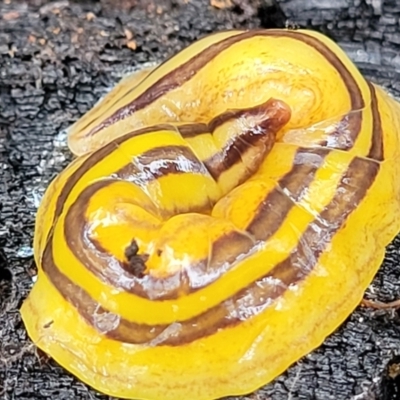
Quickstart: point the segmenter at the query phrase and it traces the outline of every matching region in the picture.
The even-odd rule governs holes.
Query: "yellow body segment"
[[[400,106],[380,88],[366,81],[340,48],[324,36],[312,31],[264,30],[221,32],[199,40],[152,71],[126,78],[104,99],[69,129],[70,150],[80,156],[50,184],[37,215],[34,248],[39,277],[20,312],[32,341],[81,380],[100,391],[121,398],[151,400],[208,400],[249,393],[268,383],[302,357],[320,345],[355,309],[383,260],[385,247],[400,230],[400,163]]]

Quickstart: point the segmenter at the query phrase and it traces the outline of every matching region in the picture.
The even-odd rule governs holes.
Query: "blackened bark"
[[[34,0],[30,1],[4,0],[0,3],[0,319],[0,398],[24,400],[55,399],[66,400],[89,399],[108,399],[80,383],[52,361],[39,359],[30,345],[17,310],[30,290],[35,269],[32,265],[31,245],[36,201],[50,178],[67,164],[70,157],[57,134],[90,108],[105,91],[113,85],[123,73],[146,62],[160,61],[201,36],[217,30],[236,28],[300,26],[320,30],[339,42],[370,79],[384,85],[394,94],[400,95],[400,32],[399,27],[400,1],[389,0],[232,0],[232,8],[220,9],[210,6],[209,0],[146,0],[56,1]],[[358,399],[377,398],[379,392],[372,383],[379,380],[392,353],[399,349],[399,317],[394,313],[358,309],[338,332],[325,341],[324,345],[258,393],[240,399],[295,399],[348,400],[359,394]],[[400,239],[396,239],[388,249],[385,263],[374,282],[374,296],[383,301],[400,297],[398,266],[400,262]]]

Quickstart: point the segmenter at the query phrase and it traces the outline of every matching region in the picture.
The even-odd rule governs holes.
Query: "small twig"
[[[301,373],[303,366],[303,364],[300,364],[298,368],[298,370],[290,388],[289,393],[288,400],[292,400],[293,399],[292,395],[293,396],[294,389],[296,385],[300,378]]]
[[[366,299],[363,299],[361,303],[362,306],[369,308],[378,309],[376,310],[395,309],[400,308],[400,299],[390,302],[386,303],[378,301],[374,301]]]

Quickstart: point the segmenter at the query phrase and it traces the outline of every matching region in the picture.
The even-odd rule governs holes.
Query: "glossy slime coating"
[[[154,400],[205,400],[248,393],[271,381],[299,358],[316,348],[354,310],[383,260],[385,247],[400,229],[396,218],[399,212],[399,106],[378,87],[366,81],[340,48],[321,34],[309,31],[262,30],[221,32],[199,40],[152,71],[127,78],[69,130],[69,146],[79,157],[51,183],[37,215],[34,249],[40,275],[22,309],[23,320],[33,341],[73,374],[100,391],[117,397]]]

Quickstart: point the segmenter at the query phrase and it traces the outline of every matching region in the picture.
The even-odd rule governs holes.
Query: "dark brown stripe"
[[[316,172],[323,162],[325,157],[329,154],[330,150],[322,148],[299,148],[295,156],[292,169],[278,181],[277,188],[270,192],[260,204],[253,219],[249,224],[246,230],[256,238],[254,239],[265,241],[269,239],[279,228],[289,212],[296,202],[300,201],[314,178]]]
[[[210,335],[217,329],[230,324],[239,322],[237,318],[231,318],[227,309],[222,304],[198,316],[187,321],[174,323],[169,325],[151,325],[139,324],[125,320],[114,314],[109,312],[103,308],[90,297],[86,291],[76,285],[66,276],[59,271],[55,265],[52,255],[52,245],[50,242],[48,250],[44,254],[43,260],[44,270],[46,274],[54,285],[58,288],[59,293],[76,308],[80,315],[92,326],[106,336],[127,343],[161,345],[179,345],[184,343],[188,343],[203,336]]]
[[[337,123],[335,131],[329,134],[329,138],[320,142],[319,145],[323,147],[327,147],[331,149],[343,150],[346,151],[351,149],[355,145],[361,126],[362,115],[362,111],[358,110],[356,111],[351,111],[348,113]]]
[[[209,129],[209,132],[213,132],[228,122],[234,121],[239,119],[254,118],[259,118],[259,122],[266,122],[272,119],[272,123],[278,125],[276,126],[283,125],[289,121],[291,111],[288,105],[284,101],[277,99],[271,98],[261,104],[251,107],[239,109],[229,109],[211,120],[208,125]]]
[[[369,159],[355,158],[342,178],[337,188],[335,196],[320,215],[309,226],[300,239],[297,247],[290,256],[263,277],[218,305],[191,319],[167,325],[147,325],[130,322],[108,312],[95,303],[83,289],[77,286],[59,271],[55,265],[52,254],[52,242],[50,241],[43,256],[43,267],[45,272],[59,291],[78,311],[87,321],[105,335],[121,342],[142,344],[149,343],[153,345],[181,345],[213,334],[226,327],[235,325],[248,319],[264,310],[290,286],[297,284],[307,276],[315,267],[321,254],[333,237],[341,228],[351,213],[357,208],[375,179],[379,170],[379,164]]]
[[[134,158],[133,161],[115,173],[118,178],[132,182],[140,186],[145,185],[152,181],[164,176],[171,174],[192,173],[196,174],[209,175],[209,174],[203,163],[199,160],[190,148],[185,146],[164,146],[153,148]]]
[[[371,105],[373,121],[373,125],[371,146],[367,157],[379,161],[383,161],[384,157],[383,140],[381,121],[378,104],[378,101],[376,95],[376,91],[373,85],[369,81],[368,83],[371,94]]]
[[[128,117],[137,111],[143,109],[167,93],[189,81],[194,75],[215,57],[235,43],[258,36],[287,37],[301,41],[312,47],[323,55],[337,70],[347,87],[351,100],[351,106],[352,110],[360,110],[365,106],[360,91],[356,82],[351,74],[334,52],[316,38],[294,31],[270,30],[252,30],[225,39],[210,46],[195,56],[179,67],[173,70],[161,78],[143,93],[126,106],[122,107],[112,115],[89,131],[85,136],[91,136],[103,129],[119,121]]]
[[[208,125],[204,123],[192,123],[194,124],[190,124],[178,125],[177,128],[184,139],[195,137],[202,134],[210,133],[210,131]]]
[[[205,287],[216,280],[234,265],[238,258],[248,254],[257,242],[268,240],[279,228],[296,201],[300,201],[304,192],[313,179],[317,170],[330,150],[320,148],[312,149],[301,149],[297,151],[292,170],[279,181],[276,189],[272,191],[260,205],[253,220],[249,225],[247,229],[253,240],[244,234],[234,231],[215,241],[212,246],[212,257],[201,260],[190,266],[190,277],[186,270],[162,279],[157,279],[150,275],[139,277],[132,275],[124,268],[124,264],[87,236],[88,228],[85,216],[85,211],[90,200],[97,191],[113,183],[116,180],[110,179],[96,182],[85,189],[70,208],[65,218],[64,234],[67,245],[80,263],[106,283],[141,297],[156,300],[174,299]],[[146,210],[156,215],[158,210]],[[225,262],[222,261],[225,254]]]
[[[53,221],[57,219],[62,212],[66,201],[71,191],[80,179],[99,162],[115,151],[117,146],[132,138],[159,130],[170,130],[176,133],[176,127],[166,124],[160,124],[153,126],[137,130],[117,138],[91,154],[74,173],[72,173],[65,183],[58,197],[56,204]]]
[[[379,171],[379,164],[371,160],[355,157],[351,163],[346,173],[342,178],[336,190],[336,194],[328,205],[310,225],[299,240],[299,244],[293,253],[282,263],[275,268],[280,275],[285,276],[291,276],[287,282],[296,281],[305,277],[311,272],[317,262],[319,257],[333,237],[336,232],[340,229],[349,216],[358,206],[373,183]]]
[[[110,179],[96,182],[84,190],[74,204],[70,207],[65,218],[64,231],[65,240],[71,251],[81,264],[101,280],[115,287],[144,298],[155,300],[175,299],[206,286],[217,279],[225,272],[230,269],[240,256],[246,255],[253,247],[255,243],[247,234],[236,231],[232,231],[221,237],[212,243],[210,257],[192,264],[185,270],[164,278],[156,278],[149,274],[139,277],[132,274],[125,268],[124,264],[109,253],[96,241],[87,236],[88,224],[85,218],[85,212],[89,201],[97,191],[106,187],[116,181]],[[150,213],[154,210],[146,210]]]
[[[234,109],[228,110],[211,120],[208,124],[204,123],[198,123],[178,125],[177,127],[183,138],[185,139],[195,137],[202,134],[211,133],[227,122],[241,118],[260,116],[260,118],[265,117],[264,114],[269,107],[280,106],[284,109],[281,111],[290,113],[290,110],[284,102],[276,99],[269,99],[269,100],[259,105],[252,107],[240,109]]]
[[[262,161],[270,151],[275,141],[277,132],[289,121],[291,114],[290,110],[286,104],[279,100],[271,99],[266,102],[258,106],[252,108],[241,110],[229,110],[210,122],[210,131],[213,132],[218,128],[228,122],[242,120],[249,118],[258,118],[256,124],[239,122],[242,126],[242,131],[226,144],[222,150],[218,152],[211,157],[203,161],[206,167],[216,181],[222,174],[236,164],[243,162],[245,153],[252,151],[252,159],[251,164],[246,165],[246,172],[240,179],[238,184],[243,183],[246,179],[257,171]]]

